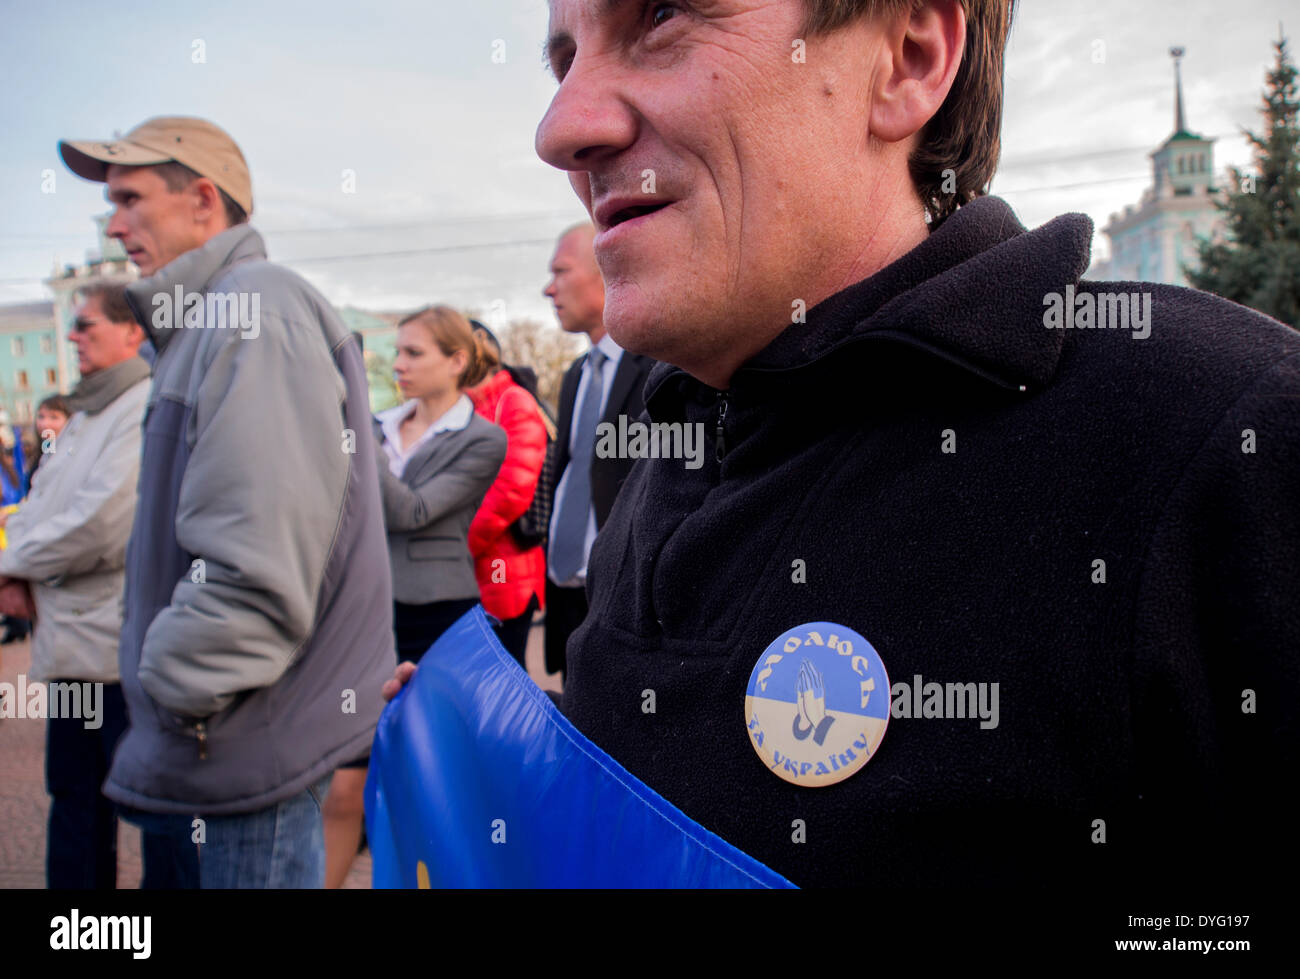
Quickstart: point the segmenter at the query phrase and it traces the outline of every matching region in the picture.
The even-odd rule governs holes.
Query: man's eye
[[[649,24],[652,29],[660,26],[679,12],[677,7],[671,4],[665,3],[655,3],[651,5],[649,15]]]

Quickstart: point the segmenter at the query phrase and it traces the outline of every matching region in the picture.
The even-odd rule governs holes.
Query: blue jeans
[[[171,880],[143,880],[142,887],[200,887],[205,889],[264,888],[321,889],[325,880],[325,855],[321,805],[331,780],[328,775],[313,786],[280,803],[252,813],[216,816],[161,814],[123,808],[121,816],[145,831],[166,840],[172,851],[170,865],[177,871]],[[161,867],[168,863],[158,858],[154,864]],[[195,825],[195,819],[202,819],[202,827]]]

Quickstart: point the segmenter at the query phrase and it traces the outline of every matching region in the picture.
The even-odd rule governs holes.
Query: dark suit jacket
[[[625,351],[621,356],[601,420],[617,425],[619,414],[627,414],[629,422],[637,420],[644,410],[644,388],[650,369],[656,362],[651,358]],[[597,458],[593,455],[590,476],[597,528],[603,526],[612,508],[619,489],[631,470],[635,459]],[[587,358],[586,353],[573,362],[563,378],[558,407],[558,432],[554,448],[556,453],[554,470],[557,489],[570,458],[570,433],[580,377]]]

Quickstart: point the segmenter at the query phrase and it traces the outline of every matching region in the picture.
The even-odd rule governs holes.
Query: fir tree
[[[1247,174],[1230,167],[1233,187],[1217,206],[1225,213],[1227,240],[1200,242],[1200,270],[1186,269],[1191,285],[1255,309],[1300,330],[1300,130],[1298,126],[1297,69],[1290,59],[1285,36],[1275,43],[1276,62],[1268,73],[1263,110],[1266,128],[1262,136],[1246,130],[1245,135],[1255,149],[1255,174]]]

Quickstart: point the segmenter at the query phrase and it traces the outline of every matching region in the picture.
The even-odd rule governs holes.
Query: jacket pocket
[[[407,557],[411,560],[456,560],[469,557],[467,542],[456,537],[438,536],[410,537],[407,543]]]

